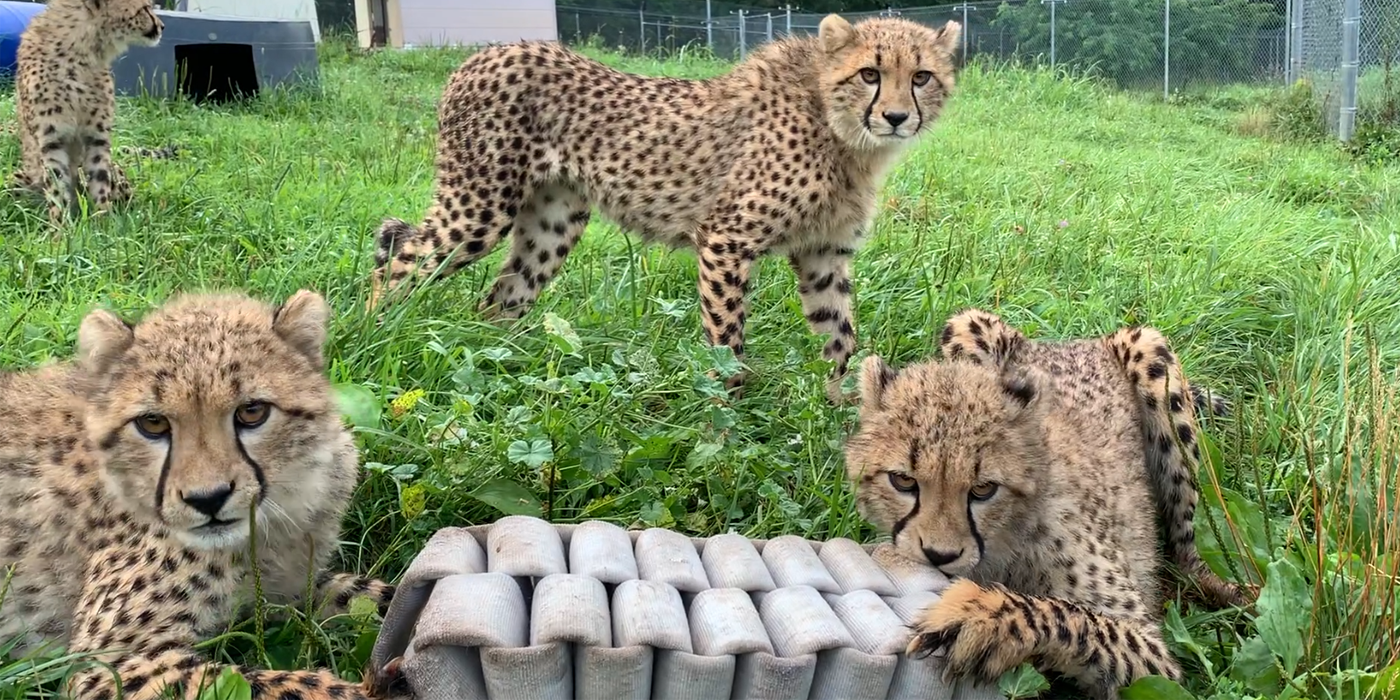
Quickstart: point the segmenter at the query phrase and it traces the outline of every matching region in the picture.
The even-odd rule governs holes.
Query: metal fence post
[[[645,53],[646,27],[644,3],[639,8],[639,34],[640,52]]]
[[[1171,0],[1165,0],[1164,7],[1164,45],[1163,68],[1163,91],[1164,101],[1169,100],[1170,90],[1170,37],[1171,15]]]
[[[1292,71],[1290,82],[1294,82],[1303,78],[1305,59],[1303,38],[1303,29],[1305,5],[1303,0],[1292,0],[1291,4],[1293,9],[1291,15],[1290,38],[1290,64]]]
[[[712,53],[714,48],[713,41],[713,21],[711,4],[711,0],[705,0],[705,25],[707,46]]]
[[[746,44],[746,22],[744,9],[737,10],[738,19],[740,58],[745,58],[747,49]]]
[[[1341,104],[1339,118],[1339,136],[1342,141],[1349,141],[1353,135],[1357,108],[1357,84],[1359,65],[1359,34],[1361,11],[1359,0],[1344,0],[1342,20],[1342,48],[1341,69],[1342,79]]]
[[[1284,78],[1286,83],[1290,84],[1294,81],[1293,74],[1293,47],[1292,43],[1294,15],[1294,0],[1287,0],[1285,4],[1285,21],[1284,25],[1285,29],[1284,39],[1285,71]]]
[[[1042,5],[1048,4],[1050,8],[1050,62],[1052,67],[1056,65],[1056,5],[1067,0],[1039,0]]]
[[[785,14],[785,36],[791,36],[792,32],[792,6],[789,4],[784,6]]]
[[[971,6],[968,2],[964,2],[959,5],[950,8],[955,11],[961,11],[962,21],[961,35],[962,51],[963,62],[967,61],[969,37],[971,30],[968,20],[968,14],[969,10],[975,11],[977,8]]]
[[[773,39],[773,22],[772,13],[770,12],[765,14],[766,22],[766,41],[771,43]]]

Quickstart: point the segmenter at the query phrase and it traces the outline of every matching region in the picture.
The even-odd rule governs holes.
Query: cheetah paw
[[[368,696],[390,700],[400,700],[414,697],[402,668],[404,661],[403,657],[397,657],[387,662],[384,667],[376,673],[366,673],[362,684],[362,688]]]
[[[956,582],[943,592],[939,600],[927,607],[914,627],[915,633],[905,653],[916,658],[925,658],[941,651],[945,664],[944,676],[946,681],[967,678],[984,683],[994,683],[1006,672],[1018,666],[1030,657],[1034,649],[1034,643],[1029,626],[1009,600],[1006,592],[998,588],[983,588],[966,579]]]

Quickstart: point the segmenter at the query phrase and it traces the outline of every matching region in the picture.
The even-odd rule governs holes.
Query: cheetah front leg
[[[204,691],[214,686],[220,676],[230,669],[244,678],[250,687],[252,700],[285,700],[290,697],[305,700],[383,700],[411,695],[393,669],[386,669],[385,675],[391,677],[388,683],[377,684],[368,680],[359,684],[344,681],[328,671],[276,671],[210,663],[193,650],[178,648],[150,654],[127,654],[107,663],[112,667],[100,666],[83,670],[72,677],[68,690],[72,700],[112,700],[120,695],[123,700],[164,700],[171,697],[198,700]]]
[[[372,312],[386,296],[406,283],[416,282],[435,273],[439,280],[485,256],[511,231],[514,218],[528,199],[525,170],[513,161],[479,160],[463,157],[461,153],[478,151],[483,145],[472,141],[473,136],[448,129],[440,135],[435,200],[418,227],[394,218],[384,220],[379,230],[367,310]]]
[[[65,220],[76,207],[76,187],[70,155],[64,141],[54,133],[43,137],[40,144],[41,152],[40,172],[43,178],[42,191],[49,208],[50,222],[57,224]]]
[[[995,583],[985,587],[963,578],[945,590],[940,599],[923,612],[907,651],[919,657],[945,650],[945,673],[950,679],[967,678],[991,685],[1006,672],[1029,660],[1041,671],[1072,677],[1094,692],[1095,698],[1117,698],[1117,689],[1147,675],[1160,675],[1179,681],[1181,670],[1166,648],[1158,628],[1142,620],[1109,615],[1068,600],[1019,594]]]
[[[814,250],[795,253],[789,256],[789,263],[797,277],[804,315],[814,334],[830,336],[823,348],[823,359],[836,363],[827,382],[827,397],[832,404],[840,404],[855,397],[843,393],[841,385],[848,370],[847,366],[855,348],[854,316],[850,300],[851,284],[849,269],[853,251],[848,248],[822,247]]]
[[[152,543],[144,553],[114,546],[92,557],[75,614],[69,652],[94,656],[99,664],[82,670],[69,679],[68,696],[80,700],[111,700],[119,695],[128,700],[150,700],[167,697],[173,687],[177,696],[192,700],[229,668],[248,680],[254,700],[278,700],[282,698],[370,700],[397,691],[394,687],[370,687],[341,680],[328,671],[274,671],[211,663],[194,650],[199,628],[223,625],[241,579],[225,561],[204,561],[186,552]],[[344,591],[362,588],[352,576],[328,576],[320,588],[326,593],[336,592],[337,601]],[[389,668],[380,677],[394,674]]]
[[[569,254],[578,242],[590,218],[589,203],[583,195],[561,183],[540,188],[514,218],[512,247],[510,255],[504,263],[490,292],[480,305],[481,312],[489,318],[504,321],[517,318],[525,313],[560,269]]]
[[[106,133],[99,133],[85,138],[84,168],[88,193],[94,207],[105,211],[113,200],[130,196],[130,188],[123,174],[119,173],[111,159],[110,142]]]
[[[699,287],[702,322],[709,344],[729,346],[737,359],[743,359],[747,295],[752,263],[762,251],[755,243],[725,233],[712,233],[702,238],[698,249],[699,265]],[[736,397],[741,395],[746,373],[742,370],[726,380],[726,386]]]

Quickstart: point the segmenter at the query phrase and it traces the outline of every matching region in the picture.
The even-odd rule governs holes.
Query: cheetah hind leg
[[[564,184],[552,184],[538,188],[514,218],[511,230],[512,246],[510,254],[503,264],[490,292],[477,308],[486,318],[501,323],[512,321],[527,313],[539,295],[561,268],[565,260],[581,238],[590,218],[589,202],[582,194]]]

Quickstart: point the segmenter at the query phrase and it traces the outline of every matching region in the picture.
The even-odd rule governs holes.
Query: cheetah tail
[[[948,319],[940,335],[940,352],[947,361],[961,359],[999,369],[1003,369],[1025,341],[1025,337],[1016,329],[1006,324],[997,315],[978,309],[970,308],[959,312]]]
[[[176,144],[170,144],[157,148],[151,148],[128,146],[122,147],[119,152],[124,155],[131,156],[154,160],[172,160],[178,158],[185,147]]]
[[[1208,405],[1214,414],[1226,409],[1224,402],[1206,389],[1193,389],[1188,382],[1166,338],[1152,327],[1122,329],[1104,339],[1108,348],[1123,368],[1140,401],[1141,427],[1147,454],[1146,460],[1168,558],[1217,606],[1242,605],[1245,601],[1240,587],[1219,578],[1200,558],[1195,539],[1194,517],[1199,495],[1196,476],[1200,458],[1195,411],[1197,406]]]

